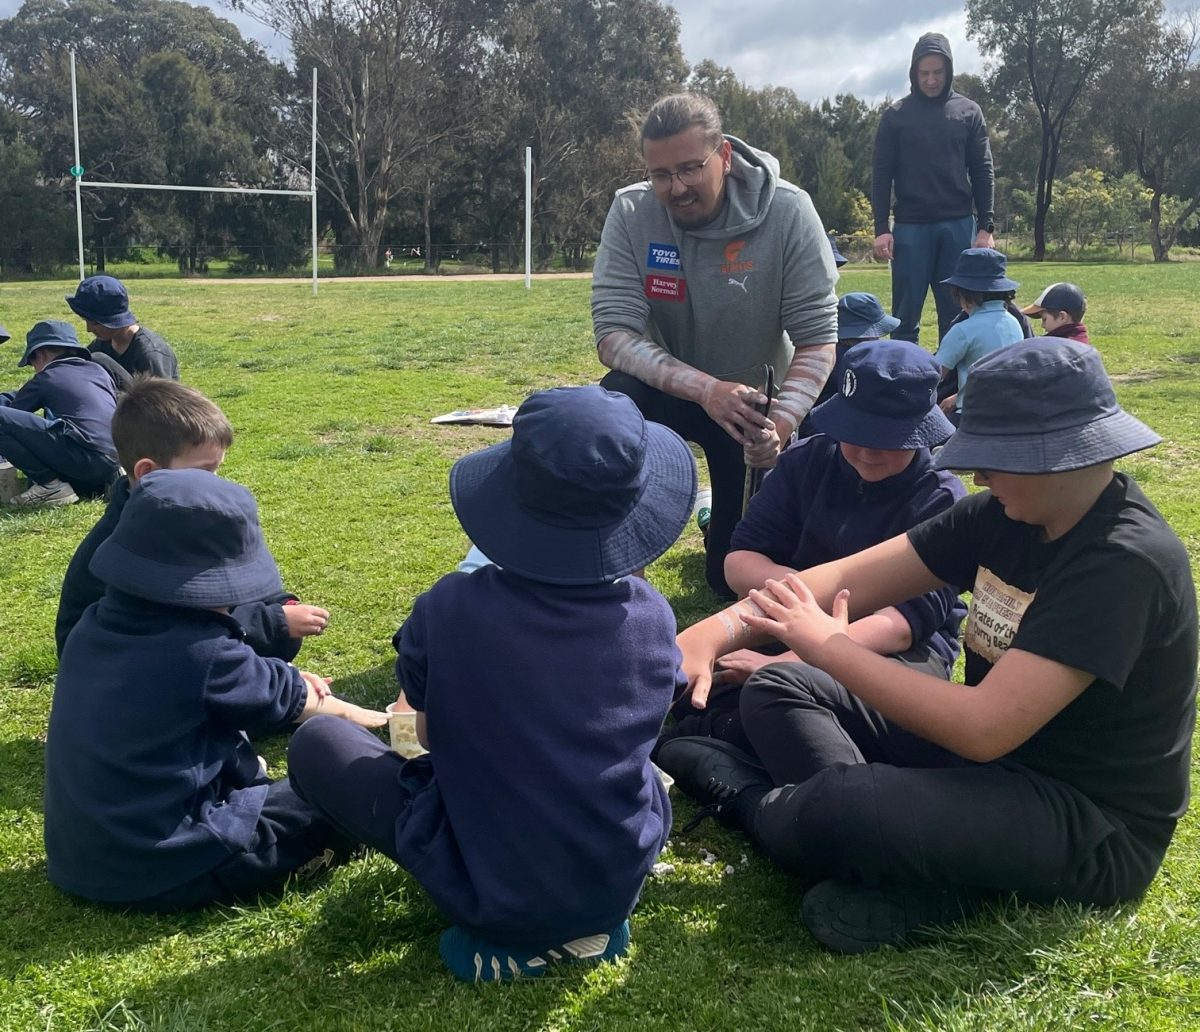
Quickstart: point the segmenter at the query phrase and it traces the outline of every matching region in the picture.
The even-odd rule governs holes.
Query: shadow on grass
[[[768,868],[757,858],[744,864],[736,859],[744,847],[738,837],[716,828],[703,846],[729,858],[735,873],[695,862],[697,842],[676,840],[677,874],[649,882],[633,919],[633,951],[622,964],[600,968],[562,967],[544,978],[504,987],[464,985],[453,980],[438,958],[438,937],[446,925],[411,878],[378,856],[335,873],[327,886],[307,898],[289,893],[281,924],[293,922],[300,907],[309,911],[298,939],[283,948],[261,928],[226,960],[122,990],[100,1010],[122,1003],[152,1028],[169,1019],[170,1027],[255,1027],[266,1021],[332,1029],[385,1028],[492,1029],[563,1027],[578,1029],[872,1028],[885,1026],[884,1013],[952,1013],[1000,984],[1019,984],[1037,969],[1039,952],[1070,944],[1080,933],[1083,916],[1063,907],[1045,921],[1016,906],[950,933],[934,944],[847,959],[819,950],[797,921],[800,884]],[[264,909],[250,914],[261,923],[274,917]]]
[[[215,909],[164,916],[133,914],[78,900],[59,891],[48,880],[44,856],[35,863],[0,870],[0,923],[6,932],[0,945],[0,978],[11,979],[28,967],[51,968],[72,958],[115,956],[181,933],[199,933],[228,919],[225,913]]]
[[[4,771],[4,776],[0,781],[0,811],[17,811],[30,810],[40,813],[42,806],[42,783],[45,743],[39,740],[26,738],[0,742],[0,771]]]

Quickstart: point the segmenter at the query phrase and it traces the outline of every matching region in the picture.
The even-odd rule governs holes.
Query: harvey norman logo
[[[728,243],[724,249],[725,264],[721,265],[721,274],[728,276],[751,272],[754,268],[754,262],[750,260],[742,260],[742,252],[745,245],[745,240],[738,240]]]

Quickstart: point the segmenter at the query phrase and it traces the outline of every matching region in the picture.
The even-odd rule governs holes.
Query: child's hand
[[[378,728],[388,723],[388,715],[380,711],[371,710],[340,700],[336,700],[339,704],[339,708],[332,712],[351,722],[365,728]]]
[[[318,702],[332,695],[330,687],[330,680],[309,672],[301,670],[299,674],[314,694]]]
[[[297,638],[322,634],[328,625],[330,613],[322,608],[305,604],[284,605],[284,615],[290,637]]]

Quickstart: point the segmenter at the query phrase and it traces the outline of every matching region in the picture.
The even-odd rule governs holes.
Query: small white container
[[[388,716],[388,725],[391,749],[406,758],[413,758],[424,754],[428,751],[418,741],[416,731],[416,712],[405,704],[400,704],[404,707],[398,710],[395,702],[387,706],[385,711]]]

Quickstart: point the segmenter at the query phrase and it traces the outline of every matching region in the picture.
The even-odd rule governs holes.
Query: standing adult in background
[[[741,513],[746,467],[769,467],[812,405],[832,369],[837,332],[834,260],[828,239],[808,194],[780,178],[778,160],[724,133],[713,101],[695,94],[676,94],[655,102],[640,132],[647,180],[618,191],[607,217],[594,270],[592,310],[599,360],[611,369],[601,386],[629,395],[648,419],[667,425],[703,449],[709,469],[713,501],[706,546],[706,578],[715,592],[731,598],[722,570],[730,539]],[[765,416],[761,391],[767,365],[773,368],[778,390]]]
[[[874,143],[872,201],[875,232],[874,254],[880,260],[892,261],[892,313],[902,321],[892,338],[918,341],[922,308],[932,285],[938,316],[939,340],[960,310],[941,281],[952,275],[958,254],[970,247],[994,247],[993,222],[994,175],[987,129],[979,105],[952,90],[953,64],[949,40],[939,33],[925,33],[915,45],[909,72],[911,92],[883,112]],[[895,196],[894,225],[888,227],[893,191]]]
[[[95,338],[88,347],[93,359],[110,360],[131,377],[140,373],[176,380],[180,379],[179,365],[174,350],[161,336],[139,325],[130,308],[127,290],[117,278],[96,274],[83,280],[74,295],[64,298],[72,311],[85,321],[87,331]]]

